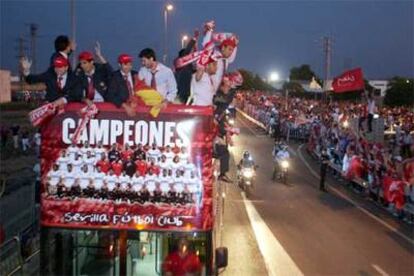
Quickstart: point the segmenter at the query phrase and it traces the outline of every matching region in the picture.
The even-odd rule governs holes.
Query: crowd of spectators
[[[384,142],[375,142],[369,130],[368,118],[369,100],[361,103],[349,102],[332,102],[324,105],[322,101],[294,98],[287,99],[283,96],[273,95],[269,96],[259,91],[248,92],[242,91],[237,95],[238,107],[262,123],[276,139],[280,137],[287,137],[293,129],[304,129],[302,138],[306,139],[308,151],[316,156],[320,156],[322,149],[326,149],[329,155],[331,167],[334,173],[355,187],[366,192],[372,198],[381,202],[389,208],[394,214],[402,216],[407,208],[412,208],[414,201],[414,112],[406,108],[379,108],[375,107],[369,112],[374,112],[373,116],[374,124],[384,123]]]

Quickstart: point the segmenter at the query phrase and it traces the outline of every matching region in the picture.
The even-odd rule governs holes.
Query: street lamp
[[[271,72],[269,77],[269,81],[272,82],[277,82],[279,79],[280,78],[278,73],[276,72]]]
[[[187,35],[183,35],[181,39],[181,48],[184,48],[185,46],[186,41],[188,40],[188,36]]]
[[[168,39],[168,31],[167,27],[168,23],[168,12],[173,10],[174,8],[175,7],[171,4],[167,4],[164,8],[164,52],[163,61],[165,65],[167,62],[167,55],[168,47],[167,49]]]

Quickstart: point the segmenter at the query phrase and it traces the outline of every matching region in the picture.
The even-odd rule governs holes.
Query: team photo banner
[[[152,118],[147,107],[138,107],[136,117],[130,117],[124,111],[108,103],[96,103],[98,112],[79,130],[78,126],[82,123],[82,115],[80,111],[85,105],[74,103],[66,104],[64,111],[45,122],[42,126],[41,170],[42,174],[41,197],[41,221],[44,226],[54,227],[96,229],[95,228],[141,230],[208,230],[213,228],[212,198],[213,184],[212,154],[214,131],[212,109],[208,107],[189,107],[182,105],[171,105],[164,109],[157,118]]]

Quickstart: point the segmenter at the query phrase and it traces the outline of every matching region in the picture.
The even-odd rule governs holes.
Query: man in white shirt
[[[167,145],[165,149],[164,155],[166,156],[166,161],[171,164],[173,161],[174,156],[175,156],[174,152],[171,151],[171,146],[169,145]]]
[[[372,94],[372,92],[371,91],[368,95],[368,132],[372,132],[372,123],[376,109],[375,99],[374,98]]]
[[[187,151],[187,148],[183,146],[182,148],[181,146],[181,152],[180,150],[179,156],[180,162],[184,165],[187,161],[189,157],[189,155]]]
[[[158,163],[161,156],[161,152],[157,147],[156,143],[153,143],[152,146],[153,147],[149,149],[147,153],[147,162],[153,162],[157,164]]]
[[[155,189],[155,185],[157,181],[157,176],[150,170],[148,173],[148,174],[145,179],[145,184],[150,194],[152,194]]]
[[[70,164],[72,164],[73,168],[73,172],[75,173],[79,173],[81,172],[81,168],[83,164],[83,159],[81,159],[79,154],[77,152],[75,155],[75,158],[70,160]]]
[[[165,171],[168,173],[168,172],[171,168],[171,163],[167,161],[167,158],[165,154],[164,153],[161,157],[161,160],[158,165],[159,165],[160,169],[162,173]]]
[[[76,175],[72,170],[72,166],[73,165],[69,164],[67,166],[67,171],[64,175],[63,179],[63,183],[65,187],[66,191],[66,194],[69,194],[69,192],[75,181],[75,175]]]
[[[89,184],[92,177],[88,170],[88,166],[87,165],[83,165],[82,170],[79,175],[80,182],[80,186],[82,190],[83,191],[87,188]]]
[[[82,152],[81,152],[79,147],[77,146],[75,142],[71,142],[73,143],[67,148],[67,152],[70,158],[73,160],[75,159],[75,156],[77,153],[82,154]]]
[[[216,91],[217,86],[214,82],[218,80],[214,76],[217,71],[217,60],[211,57],[205,67],[201,66],[198,66],[197,71],[192,75],[191,86],[191,95],[188,100],[187,105],[193,97],[193,105],[202,106],[208,106],[212,105],[213,97]]]
[[[221,57],[218,61],[217,68],[217,72],[214,76],[215,80],[214,82],[215,86],[215,91],[217,91],[220,85],[224,75],[226,72],[229,64],[233,62],[235,59],[237,51],[238,40],[236,36],[230,33],[227,33],[217,49],[215,49],[213,55]],[[213,40],[214,23],[207,28],[208,24],[206,24],[206,32],[202,43],[203,47],[208,43]]]
[[[191,158],[188,158],[187,161],[187,163],[183,165],[184,171],[184,177],[189,178],[190,178],[191,174],[195,173],[195,165],[191,162]]]
[[[120,187],[122,191],[126,191],[128,187],[128,185],[131,181],[131,179],[129,175],[128,176],[124,170],[121,176],[119,176],[119,179]]]
[[[118,178],[115,174],[114,175],[112,168],[111,170],[110,168],[109,173],[104,179],[106,186],[108,190],[109,195],[108,198],[110,199],[114,199],[113,192],[116,187],[117,182]]]
[[[104,184],[105,173],[104,175],[104,173],[100,171],[100,167],[97,167],[96,170],[96,172],[91,174],[94,180],[94,185],[95,191],[99,194]]]
[[[85,141],[82,148],[80,150],[81,153],[83,158],[85,158],[87,154],[88,151],[92,152],[91,153],[93,152],[93,148],[91,148],[88,141]]]
[[[59,168],[60,171],[65,172],[67,171],[67,165],[68,165],[70,160],[68,156],[67,155],[66,150],[63,150],[60,157],[57,159],[56,163],[58,164]]]
[[[160,188],[162,192],[163,196],[162,195],[163,201],[163,202],[167,202],[168,193],[170,189],[170,185],[174,183],[173,182],[172,178],[168,176],[168,174],[166,170],[163,170],[162,174],[159,178]]]
[[[155,52],[151,48],[147,48],[140,51],[139,57],[143,66],[139,72],[139,78],[144,80],[147,85],[157,91],[163,96],[164,100],[162,106],[162,108],[166,106],[166,104],[175,100],[177,93],[177,86],[175,78],[173,73],[171,69],[162,64],[157,62]]]
[[[86,155],[83,159],[83,163],[87,165],[88,167],[88,171],[91,172],[91,173],[95,171],[95,159],[93,155],[92,156],[92,151],[87,151]]]
[[[177,194],[177,202],[182,204],[183,202],[183,198],[184,184],[185,179],[183,177],[181,171],[177,171],[176,175],[177,176],[173,178],[174,183],[174,187]]]
[[[102,158],[102,154],[105,154],[106,153],[106,149],[103,147],[102,142],[101,140],[93,150],[94,151],[95,161],[97,162],[101,160]]]
[[[52,195],[55,195],[57,191],[57,186],[61,179],[63,175],[59,168],[57,164],[54,164],[52,169],[48,174],[47,178],[48,180],[48,193]]]
[[[132,179],[131,180],[133,187],[138,186],[139,190],[141,189],[143,184],[144,184],[145,178],[143,176],[142,177],[138,171],[132,176]]]

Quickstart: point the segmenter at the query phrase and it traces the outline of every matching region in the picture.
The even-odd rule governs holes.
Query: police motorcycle
[[[289,162],[290,156],[287,150],[287,145],[286,145],[282,143],[277,143],[279,144],[275,144],[275,147],[272,154],[274,158],[275,162],[272,180],[276,180],[279,179],[282,183],[287,184],[288,182],[288,177],[290,164]]]
[[[247,196],[251,195],[255,182],[256,170],[258,167],[254,162],[251,156],[248,151],[243,152],[243,157],[242,159],[237,166],[238,168],[237,175],[237,179],[239,187],[245,192]]]

